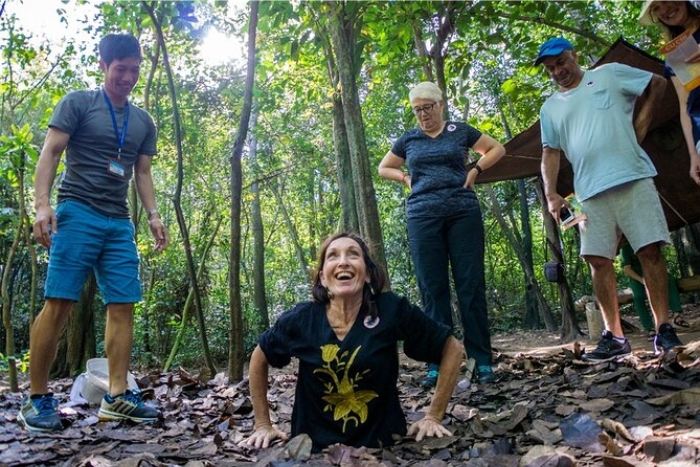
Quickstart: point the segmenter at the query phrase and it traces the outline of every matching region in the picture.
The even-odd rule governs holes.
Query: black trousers
[[[425,311],[432,318],[453,328],[453,317],[450,296],[449,271],[451,267],[463,328],[464,342],[468,357],[474,357],[478,366],[491,365],[492,358],[485,292],[484,261],[484,230],[480,207],[476,203],[468,212],[453,216],[435,218],[421,217],[409,218],[408,223],[409,244]]]

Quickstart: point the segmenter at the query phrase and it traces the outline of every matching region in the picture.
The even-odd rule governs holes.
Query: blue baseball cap
[[[534,65],[539,65],[546,57],[555,56],[559,55],[566,50],[574,50],[573,45],[566,39],[559,37],[550,39],[541,45],[539,51],[537,58]]]

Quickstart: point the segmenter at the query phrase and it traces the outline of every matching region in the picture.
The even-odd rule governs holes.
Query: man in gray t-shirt
[[[100,90],[72,92],[63,98],[54,110],[35,173],[35,210],[34,236],[40,244],[51,249],[45,289],[45,305],[32,326],[30,338],[30,395],[23,400],[18,418],[29,431],[55,431],[63,428],[52,393],[48,392],[48,377],[55,355],[60,334],[89,274],[94,271],[107,308],[107,324],[105,332],[105,347],[109,364],[109,390],[102,400],[98,415],[101,420],[128,419],[137,422],[155,421],[160,415],[157,409],[143,403],[139,391],[128,387],[127,376],[131,356],[134,304],[142,299],[138,257],[132,224],[127,205],[127,193],[132,174],[141,202],[148,215],[149,227],[156,240],[155,249],[160,252],[168,246],[167,231],[157,211],[151,170],[152,158],[156,152],[156,128],[149,114],[127,100],[139,78],[141,58],[140,46],[135,36],[111,33],[100,41],[100,68],[104,75],[104,85]],[[56,210],[51,206],[50,195],[59,162],[65,150],[65,168],[59,185]]]

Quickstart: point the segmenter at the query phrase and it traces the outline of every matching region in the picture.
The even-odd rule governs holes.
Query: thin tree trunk
[[[301,277],[310,278],[310,272],[309,265],[300,242],[296,228],[292,219],[287,209],[282,196],[281,196],[277,187],[271,184],[270,189],[273,193],[276,199],[281,212],[292,242],[294,246],[299,270]]]
[[[560,333],[562,341],[568,342],[580,337],[583,335],[579,328],[565,267],[565,272],[562,281],[557,283],[558,289],[562,320],[561,333]],[[542,206],[542,212],[547,241],[548,249],[551,253],[552,259],[565,265],[565,261],[561,247],[561,240],[558,227],[556,222],[547,209],[547,202],[544,193],[541,178],[538,178],[535,188],[538,199]]]
[[[143,4],[152,20],[156,34],[157,41],[162,52],[163,65],[166,72],[170,97],[173,108],[173,121],[178,158],[177,186],[173,201],[179,228],[187,259],[187,267],[194,295],[195,309],[199,326],[203,357],[208,370],[212,376],[216,374],[216,369],[212,360],[208,343],[203,309],[197,279],[191,245],[186,221],[181,206],[181,195],[183,179],[183,155],[181,126],[173,75],[163,34],[161,22],[157,17],[154,10],[156,2],[144,3]]]
[[[425,43],[423,39],[422,27],[422,23],[421,19],[415,19],[412,24],[414,42],[417,52],[423,63],[422,67],[424,76],[426,81],[432,82],[434,81],[432,63]]]
[[[259,319],[259,329],[254,330],[256,335],[261,331],[269,328],[270,324],[268,306],[266,296],[265,265],[265,248],[264,227],[262,216],[260,198],[260,185],[255,179],[251,184],[251,192],[253,196],[251,203],[251,219],[253,234],[253,300],[256,314]],[[257,164],[257,139],[254,133],[257,117],[257,112],[253,112],[250,121],[249,163],[252,172],[254,172]]]
[[[534,271],[531,264],[526,262],[522,246],[516,235],[506,221],[501,211],[498,200],[491,186],[485,184],[484,188],[489,197],[492,212],[516,254],[525,274],[527,287],[531,288],[532,292],[536,299],[540,317],[545,326],[548,331],[553,331],[557,329],[550,309],[535,278]]]
[[[26,211],[26,207],[22,198],[21,205],[23,206],[21,209],[22,217],[24,224],[23,232],[25,244],[30,256],[31,271],[30,286],[29,309],[29,323],[33,323],[34,319],[37,314],[37,288],[38,268],[36,248],[31,239],[32,223],[29,216]]]
[[[340,88],[340,79],[336,62],[334,56],[328,28],[318,25],[318,34],[322,39],[325,52],[329,80],[334,90],[333,97],[333,110],[332,114],[333,122],[333,138],[336,155],[338,185],[340,193],[341,207],[341,216],[338,231],[360,232],[359,217],[354,184],[346,182],[353,179],[351,159]]]
[[[252,98],[255,81],[256,45],[256,38],[259,4],[258,0],[252,0],[250,4],[250,11],[248,35],[248,55],[243,107],[241,113],[236,138],[233,147],[230,161],[231,177],[231,246],[229,262],[229,285],[230,295],[229,366],[228,370],[230,382],[237,382],[242,379],[245,356],[244,345],[242,308],[240,292],[241,218],[242,172],[241,158],[247,134],[252,107]]]
[[[22,235],[23,226],[22,221],[22,215],[20,214],[17,232],[10,248],[4,265],[0,290],[2,295],[2,311],[3,325],[5,329],[5,354],[8,358],[8,381],[11,391],[15,392],[19,391],[17,370],[15,358],[14,329],[12,323],[12,314],[11,310],[12,304],[10,289],[9,284],[13,266],[14,257],[17,251]],[[20,195],[23,195],[23,180],[20,176]]]
[[[163,372],[168,372],[177,354],[189,321],[189,311],[193,302],[194,293],[191,286],[183,308],[182,317],[176,337],[168,357],[163,367]],[[214,228],[211,236],[201,255],[201,261],[197,273],[198,280],[202,280],[208,255],[217,237],[223,218],[219,218]]]
[[[338,183],[340,192],[341,204],[341,211],[340,230],[352,232],[360,232],[358,209],[355,192],[355,187],[353,183],[346,182],[353,179],[351,158],[348,140],[347,129],[345,125],[342,100],[336,84],[336,88],[333,98],[333,136],[338,168]]]
[[[359,216],[360,234],[365,238],[377,263],[386,270],[386,262],[375,192],[371,176],[371,169],[369,163],[369,155],[366,143],[356,79],[357,72],[354,61],[355,23],[359,21],[357,15],[348,12],[346,2],[330,1],[329,26],[340,80],[344,119],[347,131],[352,167],[354,187]],[[355,12],[360,7],[354,5]],[[349,183],[350,179],[343,182]]]

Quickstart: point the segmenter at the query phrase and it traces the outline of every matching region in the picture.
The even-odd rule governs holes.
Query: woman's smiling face
[[[323,266],[320,274],[321,284],[331,293],[333,298],[358,296],[358,298],[362,297],[364,285],[370,281],[362,249],[356,241],[347,237],[342,237],[331,242],[326,251],[323,261]]]
[[[657,19],[668,26],[685,26],[690,18],[687,7],[687,2],[683,1],[657,1],[652,4],[650,13],[652,17]]]

